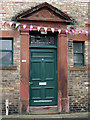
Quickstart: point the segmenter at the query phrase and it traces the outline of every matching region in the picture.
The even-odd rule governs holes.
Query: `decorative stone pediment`
[[[46,20],[44,21],[49,20],[56,20],[54,21],[58,20],[62,20],[63,19],[59,17],[54,14],[49,10],[46,8],[47,9],[43,9],[37,12],[36,12],[30,16],[29,16],[25,18],[31,18],[35,20],[36,19],[37,20],[41,19],[42,20]]]
[[[17,21],[25,20],[29,20],[44,21],[53,21],[58,22],[62,21],[65,22],[69,22],[70,24],[71,20],[70,17],[66,14],[64,13],[60,10],[45,2],[46,3],[43,3],[26,11],[17,15],[15,18]]]

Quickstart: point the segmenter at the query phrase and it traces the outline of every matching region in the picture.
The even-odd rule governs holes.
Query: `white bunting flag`
[[[40,31],[41,27],[39,26],[37,26],[38,31]]]
[[[56,29],[52,28],[51,27],[51,30],[54,34],[54,30]]]
[[[7,21],[2,21],[2,25],[4,25],[6,22]]]
[[[13,23],[14,22],[9,22],[10,27],[12,27]]]
[[[68,34],[69,30],[67,29],[65,29],[66,35]]]
[[[73,36],[75,34],[75,30],[72,30]]]
[[[87,30],[85,31],[87,36],[88,36],[88,31]]]
[[[14,27],[18,28],[20,25],[20,23],[16,23],[16,26]]]
[[[26,29],[27,25],[25,24],[23,24],[23,29]]]
[[[30,32],[32,30],[34,26],[30,25]]]
[[[48,28],[46,27],[44,27],[44,28],[44,29],[46,33]]]
[[[61,29],[58,29],[59,35],[61,33]]]

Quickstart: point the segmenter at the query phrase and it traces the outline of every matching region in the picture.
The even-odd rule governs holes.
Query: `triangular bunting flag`
[[[72,30],[73,36],[75,34],[75,30]]]
[[[34,26],[30,25],[30,32],[32,30]]]
[[[79,31],[79,35],[81,35],[82,31],[80,29]]]
[[[54,30],[56,29],[52,28],[51,27],[51,30],[54,34]]]
[[[59,35],[61,33],[61,29],[58,29]]]
[[[39,26],[37,26],[38,31],[40,31],[41,27]]]
[[[6,22],[7,21],[2,21],[2,25],[4,25]]]
[[[69,30],[67,29],[65,29],[66,35],[68,34]]]
[[[18,28],[20,25],[20,23],[16,23],[16,26],[14,27]]]
[[[44,28],[44,29],[46,33],[48,28],[46,27],[44,27]]]
[[[87,30],[85,31],[87,36],[88,36],[88,31]]]
[[[10,27],[12,27],[13,23],[14,22],[9,22]]]
[[[23,29],[26,29],[27,25],[25,24],[23,24]]]

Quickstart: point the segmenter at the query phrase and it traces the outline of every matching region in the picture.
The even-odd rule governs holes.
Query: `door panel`
[[[54,75],[55,71],[54,66],[54,61],[50,61],[52,60],[48,61],[45,61],[45,79],[46,81],[50,80],[54,80]],[[47,71],[48,69],[48,73]]]
[[[48,99],[55,99],[54,96],[55,92],[54,94],[54,87],[45,87],[45,98]]]
[[[57,103],[57,77],[56,73],[57,69],[56,58],[56,49],[30,49],[30,78],[29,76],[30,80],[28,80],[34,84],[31,84],[29,88],[30,90],[30,106],[38,106],[42,105],[40,106],[47,105],[56,105]]]
[[[31,75],[32,79],[31,77],[32,81],[38,80],[41,80],[41,61],[31,61],[31,67],[32,77]]]
[[[41,87],[31,87],[31,89],[32,93],[31,91],[32,100],[36,100],[34,99],[38,100],[36,99],[41,99]]]

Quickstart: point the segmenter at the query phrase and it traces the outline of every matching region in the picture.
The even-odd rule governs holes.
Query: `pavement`
[[[89,117],[90,113],[86,112],[81,112],[83,113],[73,113],[69,114],[71,113],[65,114],[56,114],[42,115],[16,115],[18,114],[13,115],[9,115],[7,116],[3,115],[1,120],[90,120],[90,115]]]

